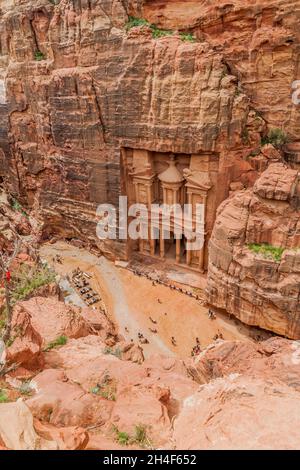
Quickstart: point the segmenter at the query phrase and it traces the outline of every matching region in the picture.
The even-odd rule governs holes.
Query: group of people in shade
[[[164,286],[189,296],[190,297],[194,298],[199,301],[200,304],[204,306],[205,302],[197,293],[177,286],[164,281],[152,275],[147,272],[144,272],[137,269],[132,269],[133,274],[134,274],[140,277],[144,277],[152,281],[152,285],[155,286],[158,284],[164,285]]]
[[[90,284],[88,279],[90,279],[91,275],[82,271],[78,268],[72,272],[72,282],[75,287],[84,301],[89,307],[101,301],[99,294],[93,290]]]

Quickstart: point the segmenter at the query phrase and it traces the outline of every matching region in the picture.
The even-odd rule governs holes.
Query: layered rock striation
[[[78,237],[113,258],[126,258],[128,254],[126,243],[119,241],[100,242],[96,236],[96,209],[99,203],[117,204],[119,195],[125,193],[123,157],[125,149],[146,150],[163,154],[195,155],[200,159],[213,155],[216,175],[210,196],[213,200],[206,237],[210,237],[216,209],[233,190],[255,187],[253,192],[245,192],[226,202],[222,207],[211,244],[208,292],[210,302],[225,309],[250,324],[255,324],[292,337],[298,337],[299,289],[298,253],[297,202],[292,188],[299,165],[300,107],[293,98],[293,84],[299,77],[299,5],[297,0],[262,0],[255,2],[236,0],[232,2],[157,0],[89,0],[74,1],[24,0],[0,1],[0,177],[10,192],[43,220],[42,239],[55,235],[68,238]],[[281,160],[273,148],[262,148],[261,139],[272,128],[281,128],[284,142],[289,141],[284,154],[291,167],[282,167],[283,180],[277,186],[277,180],[255,182],[271,161]],[[248,250],[248,244],[270,243],[285,250],[280,263],[256,256]],[[155,38],[149,25],[127,29],[128,14],[142,18],[173,34]]]
[[[299,323],[300,305],[300,248],[299,173],[295,170],[289,169],[282,163],[272,163],[256,182],[252,190],[237,191],[219,207],[218,214],[210,244],[209,254],[210,258],[207,293],[209,302],[236,316],[246,324],[259,326],[290,338],[299,339],[300,335]]]
[[[265,129],[265,121],[255,112],[251,94],[247,95],[241,87],[239,74],[231,69],[221,48],[206,40],[186,41],[177,34],[155,39],[148,28],[135,28],[126,32],[127,13],[131,13],[129,2],[96,0],[76,2],[39,0],[39,2],[23,1],[11,3],[1,2],[2,15],[0,25],[1,49],[0,75],[5,91],[5,99],[1,106],[1,173],[11,191],[28,206],[42,211],[45,237],[54,232],[67,237],[77,236],[95,242],[95,209],[99,203],[117,203],[122,187],[121,149],[128,148],[183,154],[216,154],[218,159],[218,190],[216,206],[227,197],[230,183],[239,180],[242,174],[247,174],[246,183],[254,181],[256,171],[243,159],[260,141],[260,133]],[[99,246],[103,251],[114,256],[124,256],[125,246],[116,242]],[[293,54],[292,44],[284,47]],[[203,8],[199,5],[199,15]]]

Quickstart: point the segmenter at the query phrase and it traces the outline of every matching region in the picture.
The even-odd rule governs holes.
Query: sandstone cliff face
[[[208,298],[211,303],[230,312],[249,325],[257,325],[261,327],[292,338],[300,338],[299,320],[300,308],[300,223],[299,200],[299,175],[297,171],[286,168],[283,163],[272,163],[255,184],[253,190],[239,191],[221,205],[218,214],[210,244],[210,262],[208,274]],[[285,248],[281,256],[269,255],[260,250],[262,244]],[[255,253],[255,247],[259,252]]]
[[[213,49],[221,51],[231,71],[239,78],[241,86],[250,98],[252,104],[262,115],[271,126],[284,128],[293,138],[299,140],[300,122],[300,109],[291,102],[293,80],[298,80],[300,71],[298,58],[300,37],[299,27],[300,7],[298,0],[234,0],[230,2],[223,0],[216,1],[204,0],[191,0],[187,1],[173,0],[127,0],[131,14],[146,18],[162,27],[190,31],[194,32],[197,37],[208,42]]]
[[[107,256],[126,258],[126,245],[121,242],[100,242],[96,238],[96,208],[99,203],[116,203],[123,190],[121,153],[124,148],[203,155],[214,154],[218,160],[218,171],[214,190],[215,207],[225,200],[231,189],[253,186],[261,171],[267,168],[270,158],[269,152],[248,159],[250,153],[260,147],[261,136],[267,128],[281,127],[292,140],[286,150],[286,157],[299,170],[300,154],[300,108],[292,100],[292,83],[299,78],[299,2],[295,0],[226,1],[128,0],[0,0],[0,175],[11,192],[27,206],[39,212],[43,220],[43,236],[55,234],[70,238],[75,236],[98,246]],[[267,181],[257,188],[226,203],[211,245],[211,264],[209,272],[209,300],[248,322],[294,337],[299,336],[296,319],[298,308],[298,255],[293,251],[286,251],[280,264],[260,259],[247,252],[246,244],[270,242],[289,249],[299,246],[295,200],[289,196],[282,200],[277,187],[273,198]],[[135,28],[126,33],[127,14],[143,17],[161,27],[173,29],[174,35],[154,40],[148,27]],[[197,38],[197,42],[183,41],[176,31],[190,31]],[[240,250],[248,260],[241,266],[234,250]],[[231,217],[225,213],[231,205],[238,214]],[[285,167],[283,172],[288,180],[295,181]],[[266,214],[269,225],[259,219]],[[221,230],[224,235],[223,241],[219,242]],[[254,301],[252,288],[258,297]],[[241,287],[235,283],[242,279]],[[225,250],[222,256],[216,251]]]
[[[6,101],[1,105],[0,140],[1,173],[12,191],[31,207],[41,208],[45,223],[45,235],[54,231],[65,236],[76,236],[95,241],[95,207],[102,202],[116,203],[120,190],[120,154],[123,147],[190,154],[214,151],[219,157],[218,204],[227,197],[230,182],[239,180],[242,174],[247,174],[251,183],[255,178],[255,170],[243,159],[259,142],[264,123],[252,108],[254,103],[242,90],[238,74],[232,73],[222,49],[205,39],[198,42],[184,42],[177,35],[154,40],[147,29],[136,29],[127,34],[124,27],[128,17],[124,5],[131,12],[131,2],[111,1],[80,1],[61,0],[56,6],[48,0],[28,1],[1,2],[0,36],[1,40],[0,73],[6,87]],[[125,247],[115,242],[113,247],[101,245],[103,251],[119,256],[124,255]],[[293,46],[289,44],[283,47],[293,56]],[[278,116],[277,125],[281,122],[283,116]],[[288,12],[294,6],[289,3]],[[284,77],[286,85],[290,77]]]

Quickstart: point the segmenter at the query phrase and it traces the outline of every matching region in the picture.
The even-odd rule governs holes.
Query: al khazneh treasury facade
[[[128,197],[128,205],[137,204],[143,204],[149,210],[145,216],[145,225],[148,235],[146,239],[141,238],[137,241],[128,240],[128,258],[135,252],[154,257],[158,257],[172,263],[202,272],[206,271],[207,263],[207,244],[210,234],[210,221],[215,215],[214,185],[218,172],[218,155],[211,153],[196,155],[166,153],[135,149],[122,149],[123,171],[123,189]],[[153,205],[163,205],[171,206],[178,205],[182,207],[182,215],[170,211],[170,218],[164,218],[160,213],[159,208],[155,209]],[[188,242],[195,242],[196,236],[204,238],[203,248],[190,250],[189,246],[196,247]],[[184,207],[188,203],[193,211],[184,219]],[[185,232],[182,233],[182,228],[185,219]],[[183,234],[179,239],[178,233]],[[156,230],[156,237],[152,230]],[[153,212],[151,217],[151,206]],[[198,204],[198,213],[196,210]]]

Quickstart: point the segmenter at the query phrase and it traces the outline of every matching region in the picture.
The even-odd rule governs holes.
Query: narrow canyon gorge
[[[300,0],[0,0],[0,450],[13,450],[215,450],[292,450],[300,448],[300,15]]]

